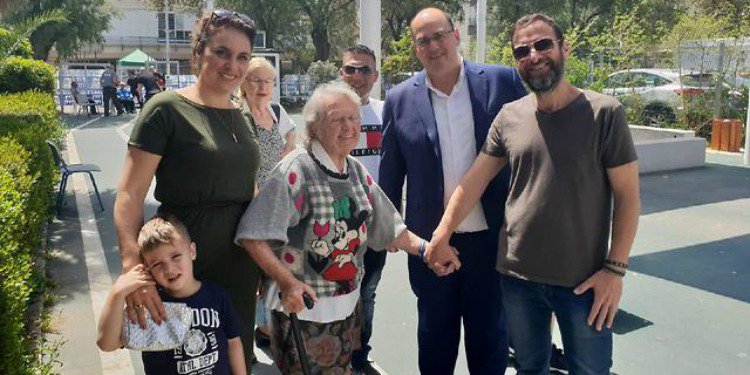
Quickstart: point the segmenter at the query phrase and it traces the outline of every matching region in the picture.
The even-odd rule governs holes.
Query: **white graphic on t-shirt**
[[[182,346],[174,350],[174,359],[176,362],[177,373],[188,375],[211,375],[215,371],[215,367],[220,358],[219,351],[219,343],[214,329],[221,329],[221,321],[219,312],[211,308],[192,308],[192,328],[188,333]]]
[[[206,348],[207,344],[207,339],[204,333],[197,329],[191,329],[187,335],[186,340],[184,346],[185,353],[192,357],[202,354]]]

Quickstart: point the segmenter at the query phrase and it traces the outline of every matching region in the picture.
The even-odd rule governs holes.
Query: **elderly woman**
[[[255,57],[250,60],[247,77],[241,86],[243,113],[247,118],[256,132],[260,149],[261,159],[257,179],[259,186],[266,180],[270,172],[280,159],[293,150],[295,146],[295,125],[285,110],[280,104],[271,102],[276,81],[276,69],[263,57]]]
[[[241,87],[243,113],[254,129],[257,136],[261,157],[259,169],[256,178],[258,186],[262,186],[271,171],[276,166],[277,162],[295,148],[295,125],[285,110],[280,104],[271,102],[276,79],[276,69],[263,57],[255,57],[250,60],[248,74]],[[261,347],[267,347],[270,343],[268,320],[269,311],[265,307],[261,295],[257,302],[255,320],[258,328],[254,331],[256,346]]]
[[[338,82],[317,87],[303,111],[307,130],[306,149],[297,149],[283,159],[272,173],[241,220],[235,241],[246,249],[270,278],[266,286],[265,303],[272,310],[271,339],[274,358],[282,373],[299,373],[301,369],[296,355],[287,312],[299,313],[302,335],[310,357],[312,373],[349,374],[351,351],[359,346],[359,322],[358,313],[359,287],[363,272],[362,259],[368,247],[378,251],[388,248],[399,248],[417,255],[425,245],[424,241],[407,230],[399,214],[362,165],[348,153],[360,142],[360,97],[345,84]],[[309,294],[316,303],[312,309],[304,310],[303,293]]]

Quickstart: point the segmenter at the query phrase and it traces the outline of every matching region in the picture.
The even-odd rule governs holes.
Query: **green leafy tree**
[[[6,28],[0,29],[0,59],[13,55],[25,57],[33,57],[33,52],[29,38],[33,32],[37,30],[44,25],[57,22],[66,22],[68,16],[66,12],[55,8],[54,10],[46,11],[40,14],[20,19],[12,23],[0,24]]]
[[[703,14],[717,16],[728,21],[730,25],[731,36],[746,36],[750,35],[750,0],[697,0],[697,7],[701,10]]]
[[[321,61],[329,59],[332,51],[331,38],[332,26],[339,24],[340,26],[345,19],[351,24],[356,18],[356,5],[354,0],[289,0],[299,8],[306,18],[308,25],[308,31],[315,49],[315,59]]]
[[[59,11],[67,15],[67,21],[48,22],[41,25],[32,32],[29,38],[34,51],[34,58],[46,60],[53,45],[61,56],[71,55],[77,51],[80,46],[89,43],[98,43],[103,42],[102,33],[109,29],[112,12],[106,5],[106,0],[28,0],[24,5],[19,7],[9,18],[9,24],[18,24],[48,14],[53,11]]]
[[[392,80],[400,74],[408,74],[412,72],[422,70],[421,64],[414,53],[413,40],[410,28],[407,28],[405,32],[400,39],[392,43],[392,51],[387,57],[383,59],[381,66],[381,72],[386,79]]]

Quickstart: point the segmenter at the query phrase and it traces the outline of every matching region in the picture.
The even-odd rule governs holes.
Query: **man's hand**
[[[317,298],[314,292],[310,286],[294,278],[291,280],[279,285],[281,301],[283,307],[286,312],[293,313],[298,313],[306,308],[302,295],[306,293],[312,298],[314,303],[317,303]]]
[[[588,326],[595,325],[596,331],[601,331],[602,326],[606,320],[606,328],[611,329],[613,321],[618,310],[620,300],[622,293],[622,277],[618,275],[602,270],[600,270],[586,280],[574,290],[575,295],[580,295],[593,288],[594,293],[594,301],[589,315],[587,321]]]
[[[458,251],[453,247],[442,241],[436,241],[434,237],[430,243],[426,245],[424,260],[427,264],[429,268],[439,276],[445,276],[461,268],[461,263],[458,257]]]

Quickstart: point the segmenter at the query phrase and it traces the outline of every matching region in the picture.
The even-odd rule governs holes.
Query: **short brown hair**
[[[185,225],[175,217],[171,215],[157,214],[147,221],[142,227],[139,233],[138,240],[138,246],[141,253],[147,253],[163,245],[169,244],[173,244],[178,235],[190,243],[191,240],[188,231]]]
[[[517,20],[512,27],[510,31],[510,36],[511,46],[513,46],[513,39],[517,30],[525,27],[535,22],[539,21],[544,23],[548,25],[553,31],[557,40],[561,43],[564,41],[564,35],[561,28],[554,19],[544,14],[540,13],[533,13],[524,16]]]
[[[255,24],[251,18],[242,13],[222,9],[218,9],[210,13],[206,13],[197,21],[191,37],[192,52],[191,57],[191,66],[195,75],[200,75],[200,70],[199,63],[196,57],[203,54],[206,46],[214,35],[221,29],[226,27],[234,29],[246,35],[252,51],[252,48],[256,33]]]

